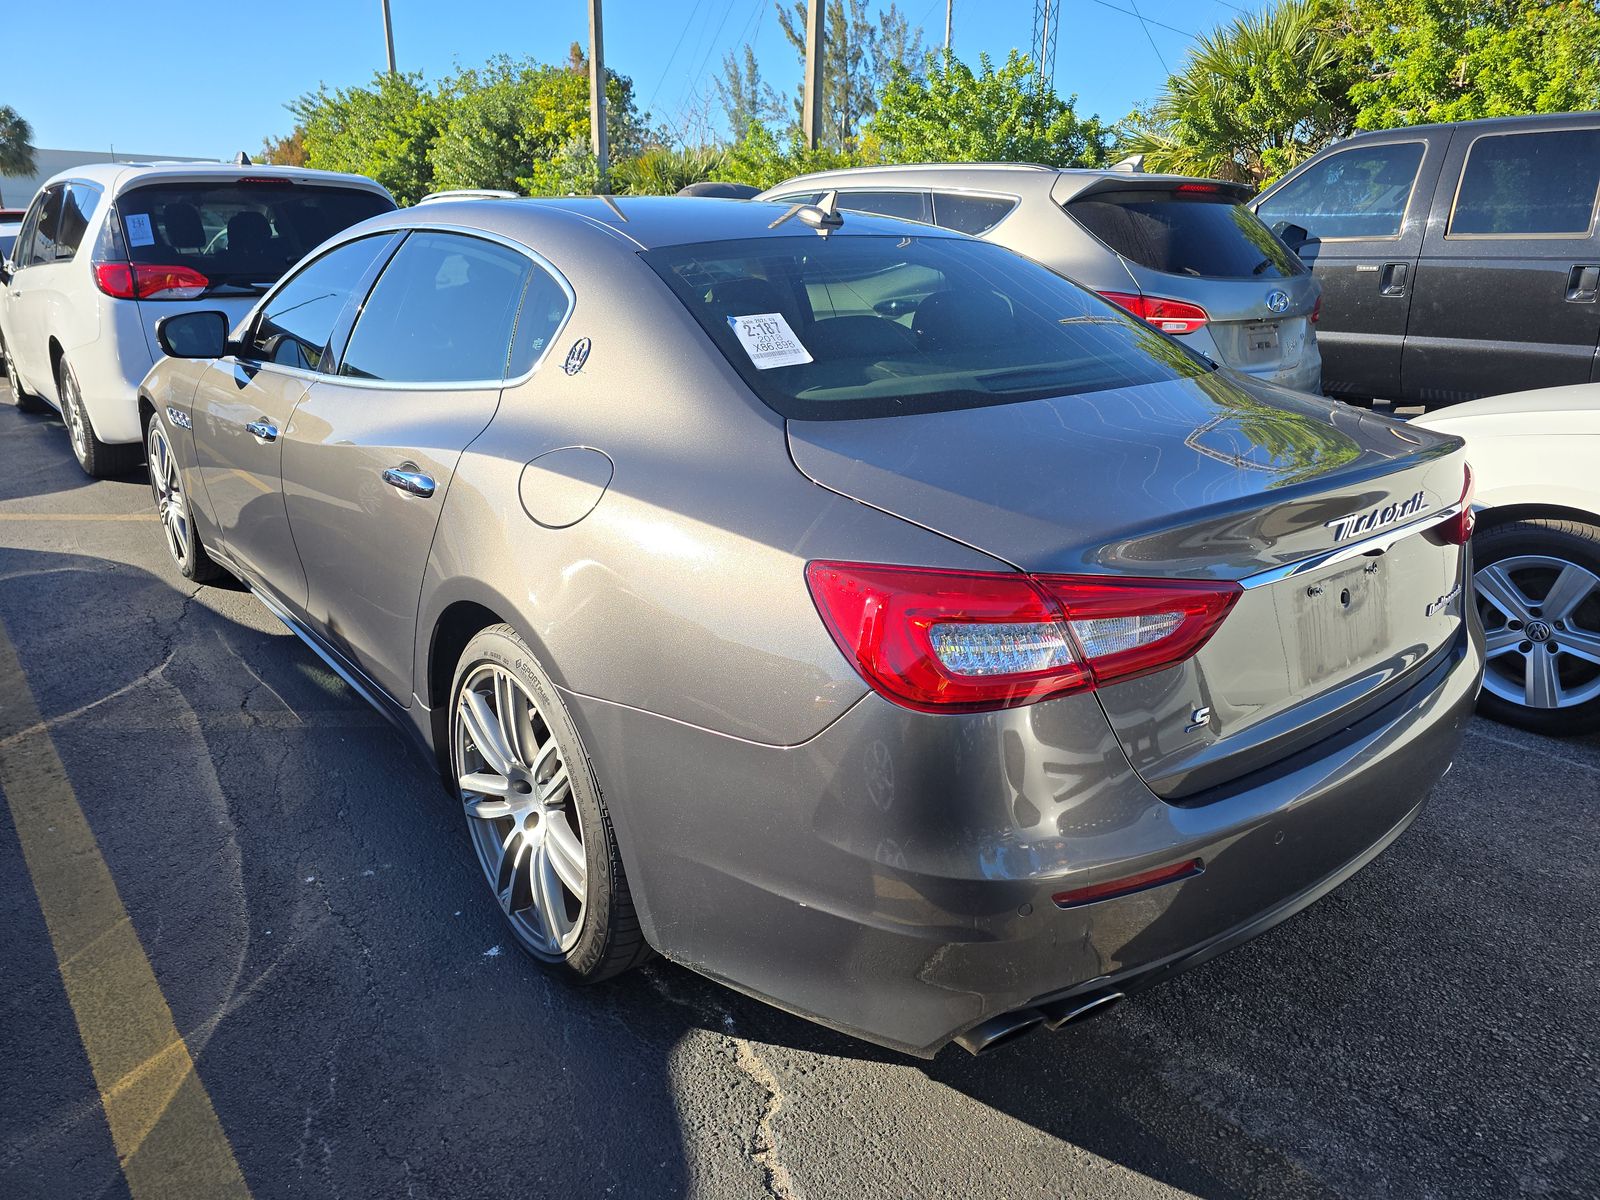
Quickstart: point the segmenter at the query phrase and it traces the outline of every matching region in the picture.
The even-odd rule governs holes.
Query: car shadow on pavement
[[[512,947],[452,805],[419,754],[245,595],[186,585],[161,558],[162,574],[86,556],[0,548],[0,619],[233,1150],[256,1197],[330,1195],[683,1194],[690,1189],[670,1054],[689,1027],[688,1010],[628,991],[578,990],[540,970]],[[8,1115],[0,1140],[0,1195],[87,1195],[121,1191],[104,1117],[14,833],[0,805],[0,868],[16,914],[0,937],[11,972],[0,1003],[0,1085]]]

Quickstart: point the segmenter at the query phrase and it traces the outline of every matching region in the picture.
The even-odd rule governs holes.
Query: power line
[[[652,108],[655,100],[688,31],[698,11],[703,0],[697,0],[661,73],[645,107],[647,112]]]
[[[1138,13],[1111,3],[1107,0],[1092,0],[1092,2],[1110,10],[1144,21],[1147,25],[1154,25],[1171,31],[1192,39],[1198,38],[1198,34],[1153,19],[1143,18]]]
[[[1137,0],[1129,0],[1140,23],[1142,29],[1163,70],[1170,77],[1171,72],[1152,35],[1149,24],[1138,10]]]

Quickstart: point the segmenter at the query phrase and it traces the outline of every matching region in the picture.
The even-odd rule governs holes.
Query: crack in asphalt
[[[776,1127],[776,1119],[786,1099],[781,1083],[756,1051],[752,1042],[736,1033],[736,1020],[730,1011],[700,999],[681,995],[671,986],[657,967],[646,967],[641,973],[655,992],[668,1003],[687,1009],[707,1024],[721,1031],[716,1035],[733,1049],[733,1061],[739,1072],[755,1086],[762,1097],[754,1125],[747,1142],[749,1160],[758,1168],[764,1190],[775,1200],[804,1200],[804,1195],[782,1158]]]

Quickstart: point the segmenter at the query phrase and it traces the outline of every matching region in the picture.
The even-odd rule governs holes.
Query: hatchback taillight
[[[95,264],[94,275],[97,287],[106,295],[126,299],[193,299],[203,294],[210,282],[206,276],[190,267],[178,265],[134,264],[123,262],[102,262]]]
[[[1472,507],[1475,494],[1475,480],[1470,464],[1464,464],[1464,479],[1461,500],[1461,511],[1437,527],[1437,531],[1445,543],[1456,545],[1465,545],[1469,543],[1475,528],[1475,514]]]
[[[1162,331],[1171,334],[1191,334],[1204,327],[1210,318],[1201,306],[1177,300],[1143,295],[1114,292],[1101,292],[1102,296]]]
[[[977,711],[1020,706],[1138,676],[1181,662],[1201,649],[1242,592],[1238,583],[957,571],[848,562],[812,562],[806,569],[808,586],[824,622],[846,658],[876,691],[901,705],[923,711]]]

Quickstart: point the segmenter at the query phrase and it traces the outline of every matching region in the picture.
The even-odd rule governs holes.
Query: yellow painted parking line
[[[155,521],[159,519],[155,513],[129,513],[113,514],[73,513],[38,513],[16,512],[0,510],[0,521],[45,522],[89,522],[94,521],[117,522],[132,522]]]
[[[116,887],[39,712],[13,646],[0,623],[0,788],[4,791],[129,1190],[135,1200],[217,1200],[249,1196],[247,1185]]]

